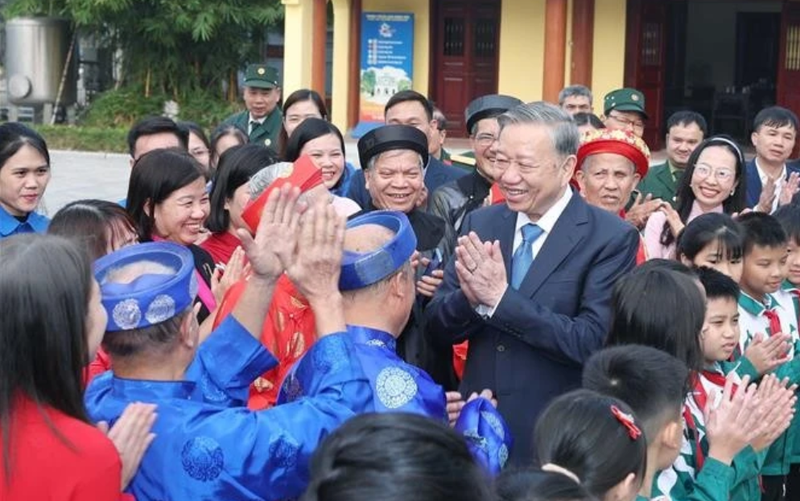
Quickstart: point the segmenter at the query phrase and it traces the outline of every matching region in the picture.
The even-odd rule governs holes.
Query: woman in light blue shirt
[[[49,221],[46,217],[35,212],[41,200],[51,176],[49,153],[44,139],[35,131],[19,123],[5,123],[0,126],[0,239],[20,233],[44,232],[47,228]]]

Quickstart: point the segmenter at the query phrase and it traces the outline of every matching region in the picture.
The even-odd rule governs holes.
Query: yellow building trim
[[[431,47],[430,36],[430,29],[431,15],[429,7],[429,0],[363,0],[363,12],[401,12],[414,14],[414,53],[412,85],[413,89],[427,96],[430,86],[429,76]]]
[[[565,86],[572,84],[572,63],[573,39],[573,18],[574,0],[568,0],[566,27],[565,67],[564,70],[564,78]]]
[[[500,28],[498,87],[499,93],[511,95],[527,102],[542,99],[543,83],[542,72],[544,65],[545,0],[503,0]]]
[[[349,101],[349,86],[350,78],[358,78],[358,75],[349,75],[350,25],[351,0],[331,0],[333,7],[333,56],[332,67],[331,120],[341,131],[346,132]]]
[[[592,89],[594,96],[594,102],[595,114],[601,115],[603,111],[603,98],[608,92],[623,87],[625,68],[626,18],[626,8],[627,0],[596,0],[595,9],[593,56]]]
[[[282,87],[285,95],[299,89],[311,87],[311,63],[313,15],[313,2],[309,0],[281,0],[285,8],[284,21],[285,25],[284,38],[284,70]]]

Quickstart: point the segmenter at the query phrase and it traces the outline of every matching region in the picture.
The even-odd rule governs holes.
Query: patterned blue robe
[[[276,360],[230,315],[199,349],[184,381],[150,381],[115,378],[110,372],[94,380],[86,392],[85,401],[90,417],[95,421],[103,420],[113,424],[130,402],[156,403],[158,416],[153,431],[156,435],[127,491],[139,501],[264,500],[282,500],[299,496],[307,486],[309,461],[314,450],[327,435],[365,406],[370,394],[351,340],[346,333],[332,334],[319,340],[306,355],[318,375],[314,391],[292,403],[260,412],[253,412],[242,406],[247,397],[248,386],[256,377],[275,365]]]
[[[373,395],[358,412],[406,412],[420,414],[447,422],[445,393],[442,387],[436,384],[425,371],[404,362],[396,353],[396,342],[394,337],[383,331],[360,326],[347,325],[347,333],[354,344],[355,352],[360,362]],[[308,353],[292,368],[291,372],[287,375],[278,398],[278,404],[292,402],[318,388],[318,379],[321,375],[316,374],[314,365],[308,363]]]

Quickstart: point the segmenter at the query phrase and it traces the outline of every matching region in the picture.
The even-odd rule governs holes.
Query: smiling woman
[[[128,210],[136,224],[140,242],[167,240],[187,246],[193,253],[199,288],[198,296],[202,305],[198,318],[201,323],[217,306],[210,288],[214,265],[210,254],[195,244],[199,237],[210,211],[209,196],[206,190],[206,179],[201,165],[185,151],[176,149],[165,149],[150,152],[141,157],[133,167],[128,192]]]
[[[7,123],[0,126],[0,239],[19,233],[44,232],[48,224],[47,218],[34,212],[40,202],[51,176],[50,169],[50,158],[45,141],[38,133],[18,123]]]

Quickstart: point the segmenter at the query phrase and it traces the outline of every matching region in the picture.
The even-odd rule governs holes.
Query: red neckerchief
[[[707,379],[714,385],[722,389],[726,383],[726,376],[718,372],[704,370],[699,374],[693,376],[694,381],[693,386],[692,397],[695,401],[700,411],[704,412],[707,404],[708,396],[701,380],[701,375]],[[700,433],[688,405],[684,405],[683,415],[689,429],[692,430],[696,447],[696,471],[699,472],[702,468],[705,458],[701,445]],[[732,388],[732,395],[735,395],[739,385],[734,384]]]
[[[781,324],[780,318],[777,312],[773,309],[764,309],[763,315],[767,317],[769,321],[770,336],[774,336],[778,333],[782,333],[783,331]]]

